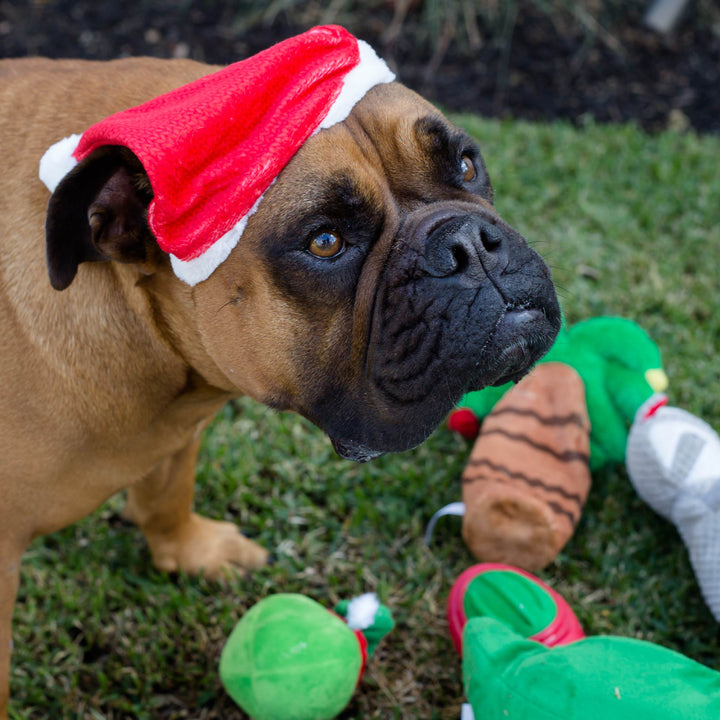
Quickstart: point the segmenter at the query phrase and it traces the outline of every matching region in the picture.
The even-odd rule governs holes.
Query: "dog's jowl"
[[[325,431],[341,456],[360,461],[422,443],[465,391],[521,377],[551,345],[559,327],[559,312],[548,268],[522,237],[495,213],[490,182],[477,143],[421,98],[398,83],[372,50],[338,27],[317,28],[246,61],[221,69],[183,60],[128,59],[104,63],[31,59],[0,62],[0,126],[5,170],[0,178],[0,381],[0,719],[7,716],[12,614],[22,553],[33,538],[73,523],[121,489],[128,489],[126,515],[144,532],[157,568],[219,575],[229,568],[252,569],[266,562],[267,551],[242,536],[234,525],[202,518],[191,511],[195,462],[202,430],[225,401],[245,393],[275,408],[296,411]]]

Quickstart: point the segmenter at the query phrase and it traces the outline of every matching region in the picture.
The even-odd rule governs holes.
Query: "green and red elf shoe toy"
[[[559,595],[528,573],[512,567],[479,565],[460,576],[451,592],[448,611],[451,633],[457,646],[456,634],[460,631],[464,690],[470,705],[463,708],[463,718],[482,720],[514,718],[518,720],[717,720],[720,716],[720,673],[675,652],[651,643],[631,638],[608,636],[585,637],[572,611]]]
[[[244,615],[232,632],[223,650],[220,663],[220,677],[229,695],[254,720],[329,720],[339,714],[348,703],[360,680],[367,661],[379,642],[395,626],[389,610],[381,605],[374,594],[363,595],[350,601],[342,601],[332,613],[313,600],[299,594],[277,594],[261,600]]]
[[[453,585],[448,600],[447,617],[451,637],[458,653],[462,655],[462,643],[463,631],[469,619],[480,617],[493,617],[525,637],[550,647],[570,643],[585,637],[582,627],[570,607],[561,596],[535,576],[519,568],[497,563],[482,563],[470,567],[461,574]]]

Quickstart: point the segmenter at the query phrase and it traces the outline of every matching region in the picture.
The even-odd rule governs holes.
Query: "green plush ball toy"
[[[384,634],[392,628],[393,623],[388,610],[379,604],[374,596],[362,596],[344,607],[353,629],[339,616],[330,612],[314,600],[298,594],[277,594],[264,599],[251,608],[236,625],[223,650],[220,663],[220,677],[228,693],[253,720],[329,720],[341,712],[350,700],[362,673],[368,648],[367,639],[357,631],[363,629]],[[359,612],[351,606],[364,599],[365,608]],[[365,617],[351,623],[352,613]]]

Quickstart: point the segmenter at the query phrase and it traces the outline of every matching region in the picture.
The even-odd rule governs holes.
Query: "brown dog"
[[[360,461],[420,444],[466,390],[521,376],[550,345],[559,327],[559,312],[548,270],[522,237],[499,219],[493,208],[491,187],[477,145],[422,99],[396,82],[374,87],[344,121],[309,138],[282,172],[249,222],[240,244],[208,279],[192,287],[177,279],[150,231],[144,214],[153,192],[137,159],[126,150],[102,148],[85,160],[50,195],[38,178],[38,161],[50,144],[119,110],[133,106],[215,70],[195,62],[133,59],[102,63],[29,59],[0,62],[0,129],[5,167],[0,184],[0,315],[3,333],[0,359],[0,718],[6,718],[11,641],[10,624],[23,550],[33,538],[71,524],[120,490],[128,487],[127,515],[145,534],[157,568],[220,575],[229,568],[252,569],[266,562],[267,551],[242,536],[232,524],[205,519],[191,512],[195,461],[203,428],[228,399],[245,393],[271,406],[301,413],[326,431],[340,455]],[[336,247],[326,256],[328,227]],[[315,239],[323,232],[322,253]]]

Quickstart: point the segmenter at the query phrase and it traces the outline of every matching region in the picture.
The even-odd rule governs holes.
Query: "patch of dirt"
[[[487,115],[520,117],[534,120],[563,119],[580,122],[589,115],[599,122],[635,121],[647,130],[689,126],[700,132],[717,133],[720,129],[720,37],[707,28],[685,25],[673,38],[664,38],[639,24],[626,27],[612,38],[612,45],[596,37],[590,44],[579,32],[563,34],[548,18],[529,8],[520,14],[512,37],[510,52],[505,60],[501,47],[482,48],[472,63],[448,54],[442,65],[442,78],[428,85],[429,93],[441,103]],[[401,64],[402,76],[408,84],[423,87],[422,76],[416,63]]]
[[[430,43],[416,40],[423,35],[415,25],[418,21],[409,15],[396,39],[387,43],[387,29],[392,23],[392,2],[377,12],[361,14],[346,24],[352,32],[370,42],[392,65],[403,82],[448,109],[476,112],[488,116],[511,116],[535,120],[564,119],[580,123],[590,116],[601,122],[635,121],[646,130],[690,127],[702,133],[720,132],[720,34],[700,22],[690,11],[674,35],[666,38],[644,27],[639,15],[609,33],[584,33],[576,23],[562,23],[539,11],[537,3],[520,1],[511,31],[501,41],[486,41],[472,53],[451,38],[445,53],[435,54]],[[251,25],[233,0],[213,0],[194,7],[192,3],[163,0],[140,0],[129,14],[121,3],[92,0],[37,0],[30,2],[0,0],[0,57],[35,55],[105,59],[126,55],[183,56],[220,64],[233,62],[303,30],[280,15],[271,25]]]

